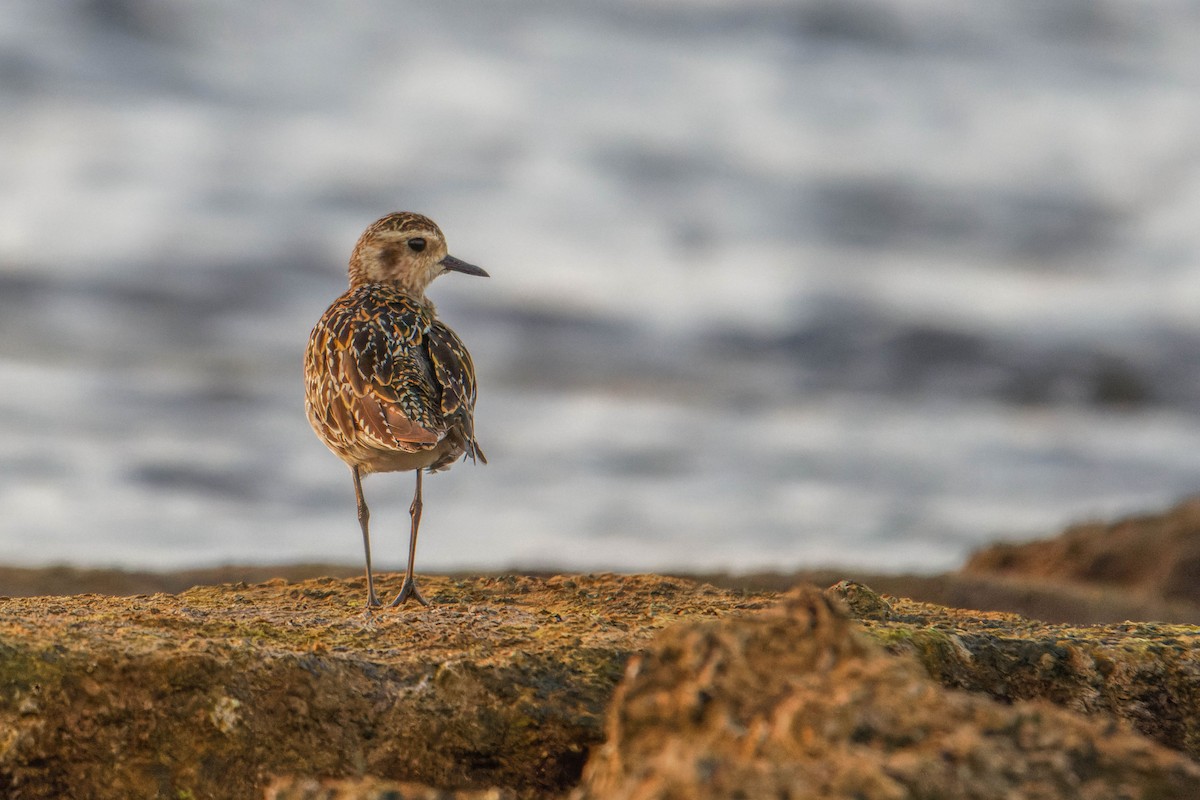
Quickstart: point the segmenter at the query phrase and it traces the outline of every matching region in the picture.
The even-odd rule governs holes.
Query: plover
[[[408,212],[388,214],[368,227],[359,239],[348,262],[349,289],[328,307],[309,337],[305,361],[306,414],[317,435],[351,469],[365,554],[368,609],[381,606],[373,581],[367,507],[362,490],[362,477],[373,472],[415,471],[417,484],[410,509],[411,527],[406,576],[392,607],[411,599],[429,605],[416,586],[414,574],[415,551],[422,507],[422,471],[436,472],[447,468],[460,457],[487,462],[475,438],[473,418],[476,395],[476,379],[472,359],[458,336],[437,318],[435,307],[424,292],[436,277],[450,271],[487,277],[485,270],[450,256],[441,229],[428,217]]]

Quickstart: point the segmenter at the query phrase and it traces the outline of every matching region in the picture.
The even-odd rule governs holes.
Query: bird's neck
[[[365,288],[373,288],[385,295],[392,294],[400,294],[415,304],[428,311],[431,316],[436,316],[436,306],[421,290],[414,287],[410,287],[399,281],[383,281],[364,279],[355,280],[355,275],[351,272],[349,291],[353,292]]]
[[[402,293],[421,305],[433,309],[433,304],[428,299],[425,294],[428,282],[415,275],[400,275],[390,274],[386,277],[381,277],[379,269],[369,270],[364,262],[358,259],[351,259],[348,270],[349,286],[351,291],[363,286],[374,285],[385,287],[390,290]]]

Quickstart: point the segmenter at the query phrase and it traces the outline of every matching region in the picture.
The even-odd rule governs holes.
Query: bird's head
[[[450,256],[441,230],[432,220],[422,215],[410,212],[400,212],[387,215],[369,226],[360,237],[352,253],[349,265],[350,288],[372,283],[392,284],[418,297],[423,297],[425,290],[434,279],[448,271],[487,277],[488,273],[480,268]]]

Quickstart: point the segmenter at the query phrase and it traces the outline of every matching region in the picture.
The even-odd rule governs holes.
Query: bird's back
[[[316,433],[337,456],[367,472],[444,468],[464,453],[485,461],[474,437],[473,415],[476,393],[474,369],[470,356],[456,334],[437,319],[430,308],[397,289],[381,284],[367,284],[348,291],[329,307],[310,335],[305,364],[307,415]]]

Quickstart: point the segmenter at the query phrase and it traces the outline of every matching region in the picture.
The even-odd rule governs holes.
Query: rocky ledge
[[[1096,521],[1074,525],[1053,538],[1021,543],[1001,543],[990,546],[974,554],[962,570],[965,575],[1015,577],[1034,580],[1042,585],[1106,587],[1118,591],[1123,597],[1163,601],[1175,604],[1200,605],[1200,497],[1192,497],[1161,513],[1136,515],[1112,522]]]
[[[340,798],[519,798],[720,797],[943,798],[1192,797],[1200,781],[1200,632],[1195,627],[1133,624],[1076,628],[1044,625],[1011,615],[959,611],[881,596],[858,584],[796,589],[785,596],[722,590],[689,581],[649,575],[424,579],[433,606],[364,613],[362,579],[327,579],[197,588],[174,595],[0,599],[0,796],[15,798]]]

